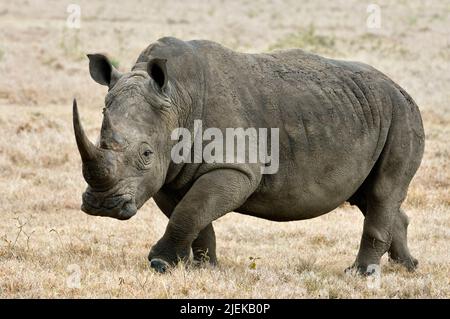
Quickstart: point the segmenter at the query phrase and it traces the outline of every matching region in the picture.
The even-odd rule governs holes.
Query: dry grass
[[[297,298],[306,297],[343,298],[363,297],[408,298],[450,297],[450,159],[450,71],[450,9],[448,2],[400,1],[395,4],[382,0],[382,28],[373,35],[365,29],[366,3],[315,1],[265,1],[255,6],[253,1],[204,2],[195,0],[187,2],[153,2],[144,9],[130,1],[124,6],[104,1],[80,1],[82,12],[82,29],[76,30],[65,29],[66,9],[64,2],[41,3],[33,0],[20,7],[16,2],[2,3],[0,10],[0,154],[0,297],[161,297]],[[203,38],[215,40],[235,49],[254,52],[275,48],[299,46],[331,56],[367,62],[384,71],[409,91],[422,109],[427,138],[424,161],[410,189],[406,209],[411,219],[409,241],[412,252],[420,260],[420,268],[413,274],[384,261],[381,289],[369,289],[364,278],[344,275],[343,269],[352,263],[356,254],[362,229],[362,215],[351,206],[344,206],[325,216],[302,222],[276,223],[231,213],[215,223],[220,264],[217,268],[177,268],[165,275],[157,275],[149,269],[146,258],[150,246],[162,235],[167,221],[151,200],[132,220],[125,222],[87,216],[78,210],[84,185],[71,127],[70,101],[74,95],[79,98],[83,119],[92,138],[98,133],[105,90],[90,81],[84,52],[107,51],[124,70],[130,67],[144,46],[164,35],[172,35],[186,39]],[[80,288],[69,288],[74,273],[80,267]]]

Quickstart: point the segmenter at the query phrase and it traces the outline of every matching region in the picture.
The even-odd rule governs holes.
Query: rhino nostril
[[[119,218],[125,220],[130,218],[136,214],[137,210],[136,204],[135,204],[133,200],[127,200],[129,201],[125,201],[121,209],[119,216]]]

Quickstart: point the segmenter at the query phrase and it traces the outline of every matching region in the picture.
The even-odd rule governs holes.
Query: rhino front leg
[[[203,229],[199,234],[192,244],[192,248],[194,261],[202,263],[209,263],[212,265],[217,265],[216,248],[216,241],[214,229],[212,223],[211,223]]]
[[[191,246],[196,246],[200,241],[193,244],[201,231],[209,232],[213,229],[211,223],[218,218],[235,209],[241,206],[254,190],[257,185],[256,181],[249,178],[250,174],[245,174],[239,171],[231,169],[217,169],[201,176],[194,184],[174,209],[163,237],[152,247],[149,256],[151,267],[160,272],[164,272],[168,267],[188,258]],[[207,228],[210,224],[211,228]],[[212,236],[211,232],[208,236]]]
[[[215,234],[212,223],[204,228],[198,235],[196,239],[193,241],[192,246],[194,261],[201,262],[208,262],[212,265],[217,265],[216,248],[216,243]],[[154,201],[165,215],[170,219],[170,217],[176,206],[179,201],[167,195],[164,191],[160,191],[159,193],[154,196]]]

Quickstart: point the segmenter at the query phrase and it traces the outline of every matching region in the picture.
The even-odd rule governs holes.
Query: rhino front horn
[[[73,122],[75,137],[79,152],[83,161],[84,162],[93,160],[99,155],[100,151],[88,138],[85,133],[80,122],[77,105],[76,99],[74,99],[73,104]]]

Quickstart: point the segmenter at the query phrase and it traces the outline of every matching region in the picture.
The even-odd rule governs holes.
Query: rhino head
[[[156,58],[147,63],[145,68],[139,68],[127,73],[119,73],[105,56],[98,54],[88,55],[90,61],[89,66],[91,76],[97,83],[108,86],[99,141],[95,144],[89,140],[81,125],[76,100],[73,104],[73,122],[76,141],[82,161],[82,171],[88,186],[82,197],[82,211],[91,215],[112,217],[123,220],[132,217],[142,205],[163,186],[170,162],[170,132],[177,122],[176,114],[171,107],[171,100],[168,93],[170,89],[166,67],[166,60]]]

